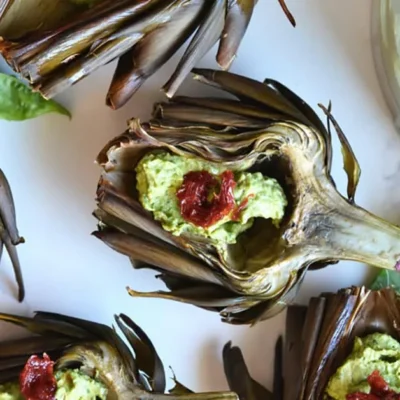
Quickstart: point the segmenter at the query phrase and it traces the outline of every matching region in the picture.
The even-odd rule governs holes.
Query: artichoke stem
[[[329,209],[323,214],[319,214],[316,221],[314,234],[316,235],[319,242],[324,241],[324,245],[325,259],[350,260],[368,264],[376,267],[390,269],[398,269],[400,266],[400,228],[372,214],[360,207],[351,204],[337,193],[333,196],[330,196]]]

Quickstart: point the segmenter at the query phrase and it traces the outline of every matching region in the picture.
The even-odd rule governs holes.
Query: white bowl
[[[372,48],[375,66],[382,91],[388,105],[393,115],[396,128],[400,131],[400,0],[372,0]]]

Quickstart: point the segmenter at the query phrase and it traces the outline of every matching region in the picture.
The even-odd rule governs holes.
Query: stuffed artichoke
[[[97,191],[97,209],[94,214],[101,222],[95,236],[116,250],[130,257],[137,267],[150,267],[161,272],[159,276],[169,288],[169,292],[144,293],[128,290],[132,296],[151,296],[178,300],[219,312],[224,321],[237,324],[252,323],[273,316],[284,308],[294,298],[308,268],[316,268],[341,260],[353,260],[392,270],[398,266],[400,255],[400,229],[373,215],[353,203],[360,172],[360,168],[348,142],[328,109],[323,107],[330,121],[327,129],[310,107],[294,93],[279,82],[268,79],[262,83],[227,72],[210,70],[195,70],[195,79],[231,94],[234,98],[209,98],[177,97],[155,106],[153,120],[143,124],[137,119],[130,120],[128,130],[108,143],[96,158],[103,169]],[[338,192],[330,174],[332,152],[330,122],[334,125],[341,141],[348,181],[347,199]]]
[[[398,328],[400,317],[400,304],[399,297],[393,289],[387,288],[376,291],[361,287],[354,287],[341,290],[337,293],[327,293],[311,299],[308,307],[289,307],[286,331],[288,336],[286,340],[283,362],[284,399],[316,399],[325,398],[329,400],[400,399],[400,383],[398,376],[400,369],[400,338]],[[302,332],[301,337],[297,332]]]
[[[4,247],[5,247],[12,263],[19,291],[18,292],[18,298],[21,303],[23,301],[25,294],[23,279],[16,246],[21,243],[24,243],[24,238],[19,235],[16,220],[16,214],[13,196],[8,180],[2,170],[0,168],[0,262],[1,260]]]
[[[187,74],[215,43],[219,42],[217,60],[222,69],[228,69],[233,61],[252,16],[257,0],[142,0],[136,1],[124,0],[118,1],[106,0],[0,0],[0,36],[4,37],[0,44],[0,51],[10,66],[28,80],[33,89],[39,91],[46,98],[51,98],[88,75],[98,68],[116,59],[118,63],[106,97],[106,104],[114,109],[123,106],[148,78],[170,59],[187,40],[193,36],[174,73],[164,87],[167,96],[172,96]],[[278,0],[293,26],[295,22],[283,0]]]
[[[0,398],[9,400],[29,398],[37,400],[62,399],[78,400],[143,399],[226,399],[237,400],[237,395],[231,392],[194,394],[179,384],[168,394],[164,394],[166,385],[164,367],[151,342],[144,332],[131,320],[125,315],[116,315],[115,320],[131,348],[131,350],[113,329],[104,325],[63,315],[43,312],[39,312],[32,318],[28,318],[0,313],[0,321],[5,321],[24,327],[36,336],[0,343]]]
[[[388,287],[378,290],[370,290],[365,287],[352,287],[343,289],[336,293],[324,293],[317,297],[311,298],[308,306],[293,305],[288,307],[286,319],[285,340],[279,338],[276,344],[273,399],[282,400],[377,400],[381,399],[395,400],[400,398],[400,337],[399,333],[400,313],[400,300],[394,289]],[[228,343],[223,350],[225,370],[229,371],[231,365],[241,365],[242,371],[246,369],[243,359],[240,349]],[[247,372],[246,380],[249,384],[234,389],[239,394],[248,393],[246,398],[254,400],[265,399],[265,389],[252,379]]]

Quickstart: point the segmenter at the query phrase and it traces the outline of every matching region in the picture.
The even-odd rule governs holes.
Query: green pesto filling
[[[57,384],[57,390],[55,396],[55,400],[106,400],[107,398],[108,390],[104,384],[84,374],[77,369],[72,370],[61,370],[56,372],[55,376]],[[25,400],[20,391],[19,384],[18,382],[10,382],[0,386],[0,400]]]
[[[400,392],[400,343],[387,334],[375,333],[362,338],[356,337],[352,352],[343,364],[329,380],[326,390],[327,397],[336,400],[346,400],[346,395],[352,393],[357,392],[370,393],[370,387],[367,381],[368,376],[377,369],[392,390],[396,392]]]
[[[143,207],[152,213],[155,219],[161,223],[164,229],[176,236],[187,234],[205,237],[212,240],[216,246],[236,243],[238,236],[252,226],[255,218],[271,219],[277,226],[283,217],[287,201],[283,190],[276,179],[265,177],[260,172],[253,173],[238,171],[234,171],[236,186],[233,190],[235,202],[238,206],[247,198],[247,205],[239,214],[237,220],[232,221],[232,215],[228,215],[209,227],[205,228],[198,226],[184,219],[181,214],[176,193],[181,186],[185,175],[192,171],[206,171],[214,175],[218,176],[229,169],[221,165],[207,162],[199,158],[189,158],[171,154],[165,151],[150,152],[143,157],[136,167],[137,181],[137,189],[139,193],[139,199]]]

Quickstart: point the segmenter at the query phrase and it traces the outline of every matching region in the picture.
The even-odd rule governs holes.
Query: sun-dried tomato
[[[358,392],[349,394],[346,396],[346,400],[400,400],[400,394],[395,392],[389,388],[388,384],[383,378],[377,370],[376,370],[367,378],[370,389],[370,393],[364,393]]]
[[[247,206],[248,198],[244,199],[239,206],[236,206],[233,191],[236,185],[233,172],[231,171],[226,171],[222,173],[219,179],[207,171],[192,171],[185,175],[181,186],[177,192],[177,197],[179,202],[181,214],[183,218],[197,226],[205,228],[210,227],[231,213],[231,219],[236,221],[239,217],[239,213]]]
[[[20,375],[19,379],[21,394],[28,400],[54,400],[57,387],[57,385],[53,370],[54,364],[47,354],[43,354],[43,359],[36,355],[30,357],[25,365],[23,370]]]

